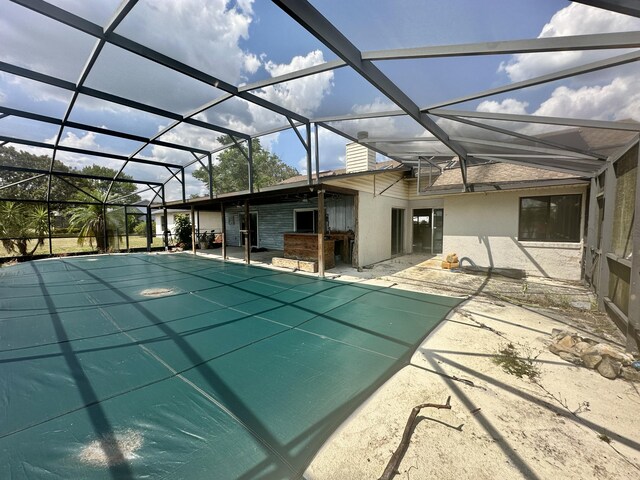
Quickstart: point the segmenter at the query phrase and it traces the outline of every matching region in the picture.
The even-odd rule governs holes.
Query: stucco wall
[[[584,210],[586,195],[586,187],[577,187],[564,187],[472,194],[449,196],[444,198],[444,255],[455,252],[460,257],[481,267],[511,268],[520,269],[532,275],[574,280],[579,280],[581,276],[582,243],[538,242],[522,242],[518,240],[519,200],[521,196],[549,195],[582,193],[581,236],[584,229]]]
[[[387,196],[374,195],[370,193],[359,191],[358,212],[358,266],[365,266],[391,258],[391,230],[392,208],[400,208],[405,210],[404,217],[404,251],[409,253],[411,246],[411,214],[406,200]]]

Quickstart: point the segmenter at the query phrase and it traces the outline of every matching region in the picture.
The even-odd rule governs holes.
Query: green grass
[[[97,251],[94,241],[92,247],[87,239],[82,246],[78,244],[77,238],[52,238],[52,251],[54,255],[61,255],[84,252],[88,253]],[[145,248],[147,245],[145,237],[133,236],[129,236],[129,248]],[[116,244],[111,246],[115,251],[124,251],[126,248],[126,241],[124,237],[119,240],[109,240]],[[33,255],[49,255],[49,242],[46,239],[44,245],[39,247]],[[162,246],[163,242],[161,237],[156,237],[152,239],[152,247]],[[0,257],[12,257],[16,254],[10,254],[0,245]],[[29,250],[33,248],[34,242],[29,242]]]

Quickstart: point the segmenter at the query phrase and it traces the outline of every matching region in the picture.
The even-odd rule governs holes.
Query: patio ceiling
[[[151,1],[128,0],[118,4],[103,1],[81,9],[76,3],[33,0],[1,0],[0,9],[9,23],[28,22],[37,32],[58,31],[63,43],[33,40],[33,58],[16,58],[7,42],[0,50],[0,79],[22,85],[33,94],[22,99],[0,94],[0,143],[51,155],[49,171],[24,169],[26,173],[55,175],[54,160],[65,161],[65,153],[109,161],[118,173],[112,181],[125,174],[137,182],[147,204],[165,203],[164,188],[171,182],[178,182],[185,201],[189,172],[198,167],[210,168],[216,154],[227,148],[241,148],[251,158],[248,140],[291,130],[305,155],[308,180],[312,183],[313,155],[320,129],[363,144],[379,153],[413,167],[421,160],[443,165],[456,155],[465,185],[467,165],[479,161],[529,163],[539,168],[560,169],[584,177],[596,176],[605,166],[607,153],[574,145],[547,134],[573,127],[638,132],[640,125],[634,120],[624,121],[483,111],[477,109],[477,100],[502,100],[505,93],[516,93],[547,85],[561,86],[576,77],[629,68],[637,77],[640,54],[640,30],[519,39],[503,39],[455,44],[415,45],[381,49],[365,49],[343,25],[350,19],[332,22],[335,13],[321,1],[273,0],[271,15],[298,35],[305,35],[310,46],[324,53],[313,66],[272,70],[247,79],[225,64],[225,57],[202,60],[211,44],[196,44],[186,53],[172,47],[172,41],[189,32],[179,30],[158,32],[152,23],[158,14]],[[477,89],[448,99],[424,92],[435,89],[418,69],[415,78],[405,73],[430,61],[454,62],[473,57],[603,51],[597,59],[498,86],[479,82]],[[306,92],[292,87],[299,81],[329,75],[335,96],[320,107],[310,108],[302,99],[281,94]],[[633,0],[601,1],[576,1],[640,19],[640,6]],[[351,93],[368,94],[370,108],[354,109],[344,101]],[[260,34],[268,40],[284,36],[282,31],[262,25]],[[376,9],[363,10],[354,23],[364,24],[377,15]],[[221,145],[214,139],[227,134],[235,141],[230,147]],[[56,98],[63,107],[57,108],[35,98]],[[103,143],[68,140],[87,138],[105,138]],[[129,119],[112,128],[114,115]],[[412,16],[412,11],[397,9],[397,16]],[[109,190],[102,201],[114,203]],[[222,23],[238,20],[221,16]],[[236,11],[228,7],[224,13],[230,16]],[[247,54],[247,62],[258,58]]]

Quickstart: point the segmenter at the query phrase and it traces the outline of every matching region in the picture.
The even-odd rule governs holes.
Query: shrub
[[[179,244],[184,244],[186,248],[191,248],[192,225],[188,214],[176,214],[175,217],[174,233]]]

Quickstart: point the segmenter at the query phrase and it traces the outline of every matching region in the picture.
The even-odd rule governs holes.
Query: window
[[[518,236],[520,241],[546,241],[569,242],[580,242],[580,228],[582,196],[579,194],[569,195],[541,196],[520,198],[519,230]]]
[[[318,229],[317,227],[318,211],[315,209],[307,209],[303,210],[294,210],[294,226],[295,232],[300,233],[317,233]]]

